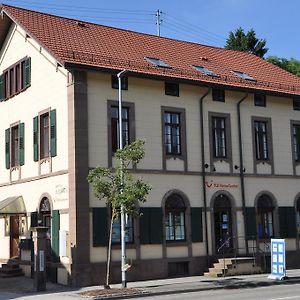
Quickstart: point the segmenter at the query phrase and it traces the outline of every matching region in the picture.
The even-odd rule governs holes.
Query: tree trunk
[[[110,288],[109,283],[110,276],[110,272],[111,254],[112,236],[113,219],[113,215],[111,218],[109,234],[109,240],[108,251],[107,262],[106,279],[106,283],[104,287],[104,288],[108,289]]]

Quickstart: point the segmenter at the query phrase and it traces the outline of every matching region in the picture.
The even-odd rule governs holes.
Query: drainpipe
[[[245,239],[246,253],[248,256],[249,252],[248,245],[248,241],[246,235],[247,231],[246,214],[245,192],[244,175],[243,154],[242,139],[241,118],[240,107],[242,102],[248,97],[248,93],[246,93],[244,97],[237,103],[237,107],[238,127],[238,131],[239,151],[239,170],[241,190],[242,202],[242,208],[244,219],[244,225]]]
[[[200,126],[201,134],[200,132],[201,148],[201,159],[202,167],[201,165],[202,177],[203,194],[204,210],[204,215],[205,229],[206,249],[207,264],[209,268],[210,262],[209,256],[208,237],[207,214],[207,206],[206,189],[205,180],[206,182],[205,169],[205,161],[204,132],[204,121],[203,114],[204,116],[203,109],[203,102],[204,98],[208,95],[211,89],[209,87],[208,89],[202,96],[199,101],[200,107]]]

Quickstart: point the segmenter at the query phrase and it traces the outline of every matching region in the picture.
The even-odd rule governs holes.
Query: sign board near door
[[[271,239],[271,274],[267,278],[281,280],[285,278],[286,276],[285,255],[285,240],[283,239]]]

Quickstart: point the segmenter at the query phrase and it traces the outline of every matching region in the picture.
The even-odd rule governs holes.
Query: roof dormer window
[[[210,70],[205,67],[202,66],[192,65],[193,68],[202,73],[209,76],[215,77],[219,77],[220,76],[214,73],[214,72]]]
[[[147,61],[155,66],[165,68],[172,68],[169,65],[160,59],[156,58],[149,57],[145,57],[146,62]]]
[[[255,79],[246,73],[239,71],[233,71],[234,74],[239,77],[245,80],[253,81],[257,81]]]

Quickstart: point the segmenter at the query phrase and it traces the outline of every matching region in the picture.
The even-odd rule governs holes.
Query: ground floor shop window
[[[257,204],[257,224],[258,238],[261,239],[268,238],[272,238],[274,235],[274,212],[275,208],[272,200],[270,196],[266,195],[263,195],[259,197]]]
[[[133,218],[129,216],[125,216],[125,242],[128,243],[133,243],[134,239],[133,220]],[[112,242],[113,244],[117,244],[121,242],[121,219],[119,218],[113,222],[112,231]]]
[[[185,204],[183,200],[179,195],[175,194],[173,194],[166,200],[165,209],[165,222],[166,240],[169,241],[181,241],[185,240],[185,214],[186,208]]]

